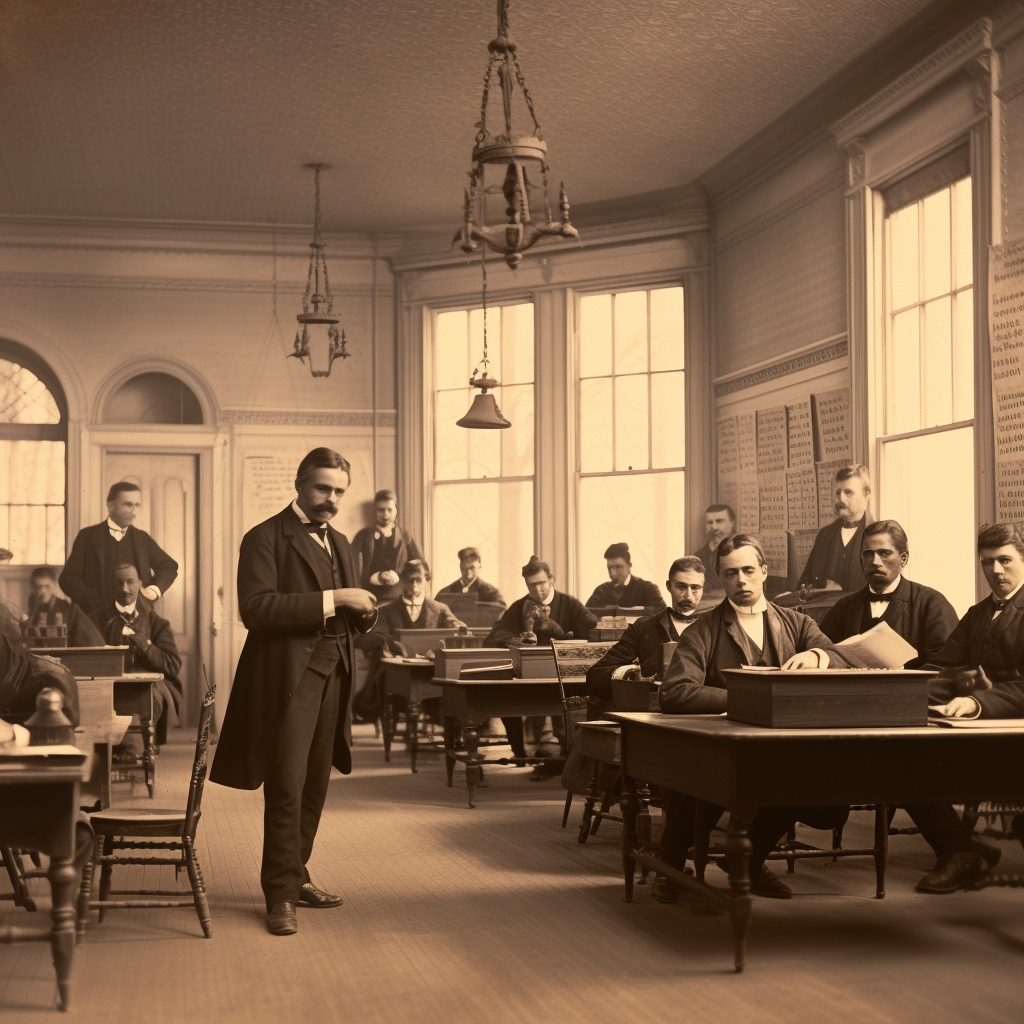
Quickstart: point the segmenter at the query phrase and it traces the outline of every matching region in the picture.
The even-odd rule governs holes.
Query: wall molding
[[[304,411],[290,410],[221,408],[219,423],[232,425],[325,427],[374,427],[374,415],[372,411],[361,411],[341,410],[337,411],[319,410]],[[398,417],[396,410],[383,410],[377,412],[377,428],[396,429]]]
[[[714,383],[716,400],[738,392],[769,383],[798,372],[836,360],[848,358],[849,348],[847,334],[843,333],[811,344],[773,360],[766,361],[715,379]]]
[[[1007,103],[1017,98],[1024,93],[1024,73],[1008,81],[996,91],[996,95],[1003,104]]]
[[[839,145],[845,148],[851,141],[870,132],[930,90],[940,81],[963,69],[992,48],[992,20],[982,17],[847,115],[832,124],[830,128]]]
[[[765,230],[832,191],[844,188],[846,181],[846,173],[841,171],[829,174],[806,188],[787,201],[769,210],[756,219],[715,241],[714,250],[717,255]]]

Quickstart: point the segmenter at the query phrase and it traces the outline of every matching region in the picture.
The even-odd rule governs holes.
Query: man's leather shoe
[[[268,912],[267,923],[268,931],[274,935],[287,935],[294,934],[297,930],[296,903],[285,901],[273,905]]]
[[[675,885],[667,878],[661,875],[657,875],[651,887],[651,894],[654,899],[660,903],[669,904],[676,903],[678,896],[678,891]]]
[[[317,908],[328,908],[340,906],[343,902],[343,898],[338,895],[330,894],[319,889],[310,882],[306,882],[300,887],[299,905]]]
[[[919,892],[935,894],[947,894],[969,886],[989,874],[993,865],[979,852],[957,852],[939,861],[935,868],[920,879],[915,888]]]
[[[793,891],[763,864],[760,868],[751,871],[751,892],[756,895],[769,898],[790,899]]]

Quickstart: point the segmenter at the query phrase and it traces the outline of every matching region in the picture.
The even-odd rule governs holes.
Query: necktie
[[[871,603],[884,602],[890,602],[895,595],[895,591],[881,594],[870,591],[869,594],[869,600]]]

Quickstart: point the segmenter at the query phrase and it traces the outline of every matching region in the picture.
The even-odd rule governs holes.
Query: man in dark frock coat
[[[31,595],[29,609],[25,622],[28,626],[38,627],[62,625],[67,627],[67,646],[76,647],[103,646],[104,640],[94,624],[75,603],[56,596],[57,572],[49,566],[39,566],[32,570],[30,577]]]
[[[297,497],[288,508],[249,531],[242,540],[238,569],[238,602],[241,619],[249,631],[240,656],[212,770],[211,781],[241,789],[265,788],[264,842],[261,881],[268,909],[268,930],[280,936],[297,930],[296,903],[314,907],[338,906],[343,899],[315,888],[306,869],[326,796],[332,764],[345,774],[351,773],[350,733],[351,679],[354,634],[370,631],[377,619],[374,595],[354,587],[359,577],[348,540],[329,525],[350,482],[349,462],[328,448],[315,448],[300,462],[295,482]]]
[[[103,522],[84,528],[78,533],[59,579],[60,588],[88,615],[110,603],[114,599],[113,570],[116,565],[131,564],[137,567],[142,584],[142,594],[150,601],[155,601],[171,586],[177,575],[178,563],[159,547],[150,535],[134,526],[133,521],[141,505],[141,492],[136,484],[123,481],[111,486],[107,499],[108,518]]]
[[[656,584],[633,576],[631,559],[628,544],[621,542],[610,545],[604,553],[609,581],[598,586],[585,604],[588,608],[601,609],[609,607],[630,608],[643,607],[652,613],[666,607]]]
[[[482,562],[479,550],[473,546],[461,549],[458,553],[460,565],[460,578],[437,592],[437,597],[440,598],[447,594],[458,595],[472,595],[478,602],[499,603],[504,607],[505,603],[497,587],[481,579],[479,574]]]
[[[907,663],[906,668],[918,668],[938,655],[956,624],[956,612],[940,592],[904,578],[902,574],[909,560],[908,540],[901,526],[895,520],[880,520],[865,527],[860,555],[868,586],[839,600],[822,620],[821,629],[835,644],[884,622],[918,651],[918,656]],[[918,882],[917,891],[942,894],[955,891],[989,872],[1000,856],[998,848],[975,841],[950,803],[927,802],[902,805],[936,854],[936,867]]]
[[[408,560],[423,560],[415,538],[397,523],[398,509],[395,492],[389,488],[377,491],[374,499],[376,524],[358,530],[351,543],[360,574],[359,585],[374,595],[380,605],[397,598],[401,594],[400,572]]]

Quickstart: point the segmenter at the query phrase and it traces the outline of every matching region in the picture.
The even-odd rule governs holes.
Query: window
[[[961,615],[974,601],[975,478],[974,467],[974,332],[972,182],[968,175],[886,212],[884,228],[885,261],[884,326],[880,370],[884,375],[880,453],[879,506],[881,517],[897,519],[909,535],[911,559],[908,576],[943,592]]]
[[[169,374],[161,372],[147,372],[133,377],[120,386],[105,402],[102,419],[105,424],[131,424],[154,423],[185,425],[201,425],[203,421],[202,409],[196,395],[184,382]]]
[[[502,384],[494,393],[502,414],[514,424],[510,429],[472,430],[457,426],[477,393],[467,382],[483,352],[483,314],[481,308],[441,312],[435,315],[433,334],[433,440],[431,557],[435,591],[459,576],[457,550],[472,545],[481,551],[483,578],[497,586],[509,602],[523,589],[519,568],[534,550],[534,308],[531,302],[488,309],[488,346],[492,372]]]
[[[66,442],[67,421],[63,394],[56,379],[47,367],[20,346],[4,343],[0,347],[0,546],[11,550],[15,564],[63,564],[65,556]]]
[[[679,286],[580,296],[578,308],[578,531],[579,597],[584,600],[607,578],[602,554],[610,543],[625,541],[630,547],[635,575],[662,585],[670,561],[684,554],[684,522],[685,412],[683,288]]]

